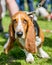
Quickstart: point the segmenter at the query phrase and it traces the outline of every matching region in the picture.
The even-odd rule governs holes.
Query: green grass
[[[19,47],[15,42],[14,44],[14,48],[10,51],[8,55],[5,55],[3,52],[3,47],[7,40],[4,36],[5,33],[8,32],[8,27],[10,23],[10,19],[9,16],[5,16],[7,17],[4,17],[2,23],[3,21],[4,33],[0,34],[0,65],[52,65],[52,33],[44,33],[45,37],[44,46],[43,44],[43,49],[50,55],[50,59],[43,59],[36,56],[38,55],[34,54],[34,62],[32,64],[28,63],[26,63],[25,59],[25,55],[23,51],[22,50],[21,51]],[[52,22],[50,22],[43,20],[38,20],[38,22],[39,26],[43,29],[48,29],[52,30]]]

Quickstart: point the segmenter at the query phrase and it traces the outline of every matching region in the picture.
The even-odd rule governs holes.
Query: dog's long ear
[[[14,32],[12,22],[9,26],[9,36],[14,39]]]
[[[36,35],[35,33],[34,26],[31,20],[29,18],[28,20],[28,29],[26,39],[25,43],[25,47],[27,51],[32,53],[37,52],[37,50],[35,42],[35,36],[36,38],[35,34]]]

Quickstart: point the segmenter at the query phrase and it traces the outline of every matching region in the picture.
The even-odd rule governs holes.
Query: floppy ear
[[[12,23],[9,25],[9,34],[10,38],[15,38],[14,35],[14,31]]]
[[[36,43],[35,45],[35,41],[36,35],[35,37],[36,34],[35,33],[34,26],[31,20],[29,18],[28,23],[28,29],[26,37],[25,46],[26,50],[29,52],[33,53],[37,52]]]

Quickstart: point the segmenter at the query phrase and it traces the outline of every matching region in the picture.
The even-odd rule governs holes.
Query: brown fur
[[[35,33],[34,26],[31,20],[29,18],[28,23],[28,29],[26,39],[25,46],[26,50],[32,53],[38,52],[37,51],[37,50],[35,42],[35,36],[36,38],[35,34],[36,35]]]
[[[4,53],[7,54],[8,54],[9,50],[13,48],[13,45],[14,41],[11,37],[10,40],[6,49],[4,49]]]
[[[9,27],[10,40],[9,43],[8,47],[4,50],[6,51],[7,49],[7,52],[11,49],[15,40],[15,35],[14,34],[15,32],[14,31],[16,26],[18,22],[18,15],[20,14],[22,22],[22,24],[24,28],[25,34],[26,32],[25,41],[25,46],[24,47],[19,43],[21,48],[25,48],[28,52],[34,53],[37,52],[37,48],[35,43],[36,37],[36,33],[35,32],[33,23],[27,14],[21,11],[17,12],[12,18],[12,22]],[[39,35],[42,40],[43,43],[44,40],[44,36],[40,28],[40,34]],[[24,25],[24,21],[23,23],[24,19],[28,22],[25,24]],[[16,24],[14,24],[14,20],[16,20]],[[18,40],[17,39],[17,41],[18,41]]]
[[[19,12],[13,16],[12,19],[14,19],[18,18],[17,17],[17,14],[19,14],[19,13],[24,15],[24,19],[27,20],[27,26],[25,25],[24,27],[26,28],[24,29],[25,31],[28,25],[28,29],[26,37],[25,45],[25,49],[30,52],[32,53],[37,52],[37,50],[35,42],[35,35],[34,26],[31,20],[26,14],[27,13],[24,13],[20,11],[21,12]],[[21,14],[21,16],[22,16],[22,15]],[[23,21],[23,20],[22,19],[22,21]],[[15,17],[16,17],[16,18],[15,18]]]

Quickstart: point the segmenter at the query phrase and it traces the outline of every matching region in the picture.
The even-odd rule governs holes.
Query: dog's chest
[[[25,45],[25,40],[20,38],[19,39],[20,44],[24,47]]]

